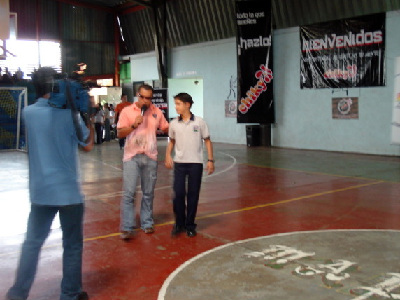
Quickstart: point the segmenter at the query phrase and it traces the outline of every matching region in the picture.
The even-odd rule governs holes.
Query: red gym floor
[[[184,235],[173,239],[170,234],[173,222],[171,195],[172,172],[162,165],[167,140],[160,139],[159,144],[159,167],[154,204],[155,233],[149,236],[139,230],[133,240],[126,242],[119,239],[119,204],[122,192],[122,153],[116,141],[97,145],[91,153],[81,153],[82,184],[86,199],[85,232],[83,275],[84,287],[92,300],[156,300],[164,282],[173,271],[190,259],[201,253],[226,244],[247,239],[282,233],[339,229],[374,229],[400,230],[400,158],[315,151],[307,151],[261,147],[248,147],[244,145],[214,144],[217,171],[209,177],[204,175],[197,218],[198,236],[190,239]],[[26,154],[21,152],[1,152],[0,213],[0,298],[4,295],[13,281],[29,207],[27,189],[27,167]],[[61,234],[56,222],[53,231],[42,251],[38,273],[29,300],[58,299],[61,276]],[[221,294],[212,300],[228,299]],[[186,299],[191,300],[190,289]],[[322,296],[317,299],[329,299]]]

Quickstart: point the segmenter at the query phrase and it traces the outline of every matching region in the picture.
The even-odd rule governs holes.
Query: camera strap
[[[71,114],[76,133],[77,137],[79,141],[84,143],[85,142],[83,138],[83,133],[81,129],[79,120],[80,118],[80,114],[76,107],[74,100],[72,98],[70,83],[68,80],[65,80],[65,86],[66,96],[67,108],[71,108]]]

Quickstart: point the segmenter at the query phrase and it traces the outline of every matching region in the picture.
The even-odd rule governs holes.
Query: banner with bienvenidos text
[[[237,52],[238,66],[238,77],[237,87],[238,91],[237,120],[238,123],[262,123],[266,124],[275,122],[272,81],[273,77],[272,66],[272,31],[271,0],[254,0],[252,1],[236,1]]]
[[[300,88],[344,88],[385,86],[385,21],[387,16],[383,13],[354,18],[338,20],[304,26],[300,27],[301,56],[300,65]]]

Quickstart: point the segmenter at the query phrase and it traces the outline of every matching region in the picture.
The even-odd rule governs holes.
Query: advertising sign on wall
[[[162,111],[167,121],[168,121],[168,97],[167,93],[168,89],[156,89],[155,87],[153,94],[153,96],[152,103]]]
[[[362,87],[385,86],[385,13],[377,14],[310,25],[300,27],[301,56],[300,69],[300,88],[339,88]]]
[[[358,107],[358,97],[346,97],[342,98],[332,98],[332,118],[335,119],[357,119],[359,118]]]
[[[271,0],[263,1],[236,1],[237,52],[238,64],[238,74],[237,85],[238,89],[237,120],[238,123],[275,123],[272,82],[273,77],[272,66],[272,43]]]

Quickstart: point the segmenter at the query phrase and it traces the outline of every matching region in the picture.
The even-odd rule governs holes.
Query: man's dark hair
[[[141,89],[147,90],[152,92],[153,94],[154,90],[153,87],[147,84],[142,84],[138,89],[138,91],[139,93]]]
[[[190,103],[190,107],[191,107],[193,103],[194,103],[192,98],[189,94],[185,93],[179,93],[172,98],[177,99],[185,103]]]
[[[127,96],[127,94],[123,93],[122,92],[121,99],[125,96]]]
[[[36,91],[36,94],[37,98],[41,97],[47,94],[48,93],[52,92],[53,85],[56,72],[53,68],[47,67],[43,67],[38,69],[34,74],[33,72],[32,81]]]

